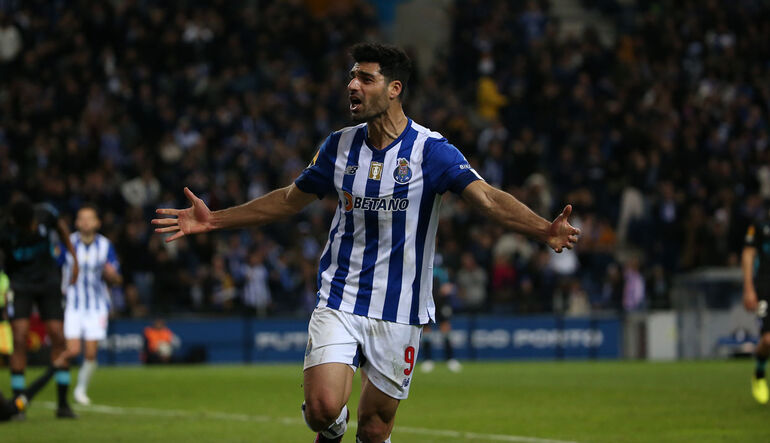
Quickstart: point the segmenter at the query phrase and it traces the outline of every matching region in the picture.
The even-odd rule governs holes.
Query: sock
[[[48,383],[53,376],[56,371],[55,367],[49,367],[44,374],[37,379],[31,384],[29,388],[24,391],[24,395],[30,400]]]
[[[84,393],[86,392],[92,376],[97,366],[97,362],[94,360],[84,360],[84,361],[78,375],[78,380],[76,390],[80,390]]]
[[[56,380],[57,384],[58,404],[60,408],[68,405],[67,399],[67,395],[70,382],[70,376],[69,367],[63,368],[56,368],[55,373]]]
[[[14,397],[21,394],[25,390],[26,386],[26,380],[24,370],[20,371],[11,371],[11,386],[13,393]]]
[[[425,360],[432,360],[432,343],[430,339],[429,338],[423,342],[422,346],[422,350],[421,350]]]
[[[453,359],[453,350],[450,339],[448,334],[444,334],[444,343],[445,359],[448,360]]]
[[[756,363],[755,376],[758,380],[765,377],[765,366],[767,362],[767,358],[766,356],[764,357],[756,356]]]

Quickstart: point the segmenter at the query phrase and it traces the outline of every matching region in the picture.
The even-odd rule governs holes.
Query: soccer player
[[[364,442],[389,442],[399,402],[408,396],[423,325],[435,317],[432,295],[432,268],[439,208],[442,194],[449,191],[459,194],[477,210],[509,229],[535,237],[559,252],[574,245],[580,232],[569,224],[570,205],[551,223],[540,217],[512,196],[490,186],[473,170],[459,150],[440,135],[407,118],[401,106],[412,64],[403,50],[396,47],[364,42],[352,47],[353,64],[348,85],[349,111],[357,125],[332,133],[323,143],[313,159],[293,184],[241,205],[213,212],[186,187],[184,191],[192,206],[186,209],[158,209],[156,213],[173,217],[152,220],[158,233],[172,233],[166,241],[212,230],[261,225],[292,216],[316,199],[330,194],[338,201],[327,243],[321,255],[318,276],[318,302],[309,322],[309,335],[304,364],[304,391],[303,416],[319,442],[341,441],[349,414],[346,406],[357,367],[363,369],[363,381],[358,411],[357,441]]]
[[[60,269],[53,252],[58,246],[58,241],[62,241],[70,253],[75,252],[68,236],[70,232],[64,220],[60,219],[56,210],[50,205],[34,205],[23,197],[10,204],[10,220],[0,228],[0,249],[4,252],[6,272],[9,276],[14,297],[8,308],[13,334],[13,352],[10,360],[12,390],[15,398],[25,390],[26,344],[32,307],[36,305],[51,341],[51,357],[57,383],[58,405],[56,416],[60,418],[75,418],[67,400],[67,394],[70,378],[69,367],[60,358],[65,351],[65,341],[63,333],[63,313]],[[78,263],[74,260],[71,282],[76,280],[78,272]],[[58,239],[53,234],[58,232]]]
[[[81,354],[81,340],[84,340],[84,359],[78,375],[78,381],[73,393],[74,400],[80,404],[87,405],[91,403],[87,393],[88,386],[97,365],[98,342],[106,338],[110,304],[110,295],[107,285],[119,285],[123,282],[119,271],[120,267],[115,250],[110,240],[98,233],[101,223],[95,206],[88,204],[78,210],[75,224],[78,231],[71,234],[70,239],[76,254],[67,254],[65,264],[65,276],[69,275],[76,261],[80,264],[81,270],[75,283],[67,285],[65,289],[67,298],[64,319],[64,334],[67,341],[67,358],[71,359]]]
[[[0,391],[0,422],[9,420],[13,417],[25,412],[28,407],[29,403],[34,397],[48,382],[56,372],[54,368],[51,367],[39,377],[26,389],[14,395],[12,399],[6,400]]]
[[[767,404],[770,397],[765,375],[765,370],[768,357],[770,353],[770,317],[768,317],[768,302],[770,298],[770,220],[765,220],[751,224],[748,228],[745,238],[745,242],[742,254],[743,288],[743,302],[746,309],[756,313],[760,322],[760,338],[755,351],[756,367],[751,383],[753,396],[758,403]]]

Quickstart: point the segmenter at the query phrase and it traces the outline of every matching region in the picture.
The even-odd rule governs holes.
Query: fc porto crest
[[[395,182],[401,184],[405,184],[409,182],[412,177],[412,171],[409,166],[409,160],[405,158],[397,158],[397,165],[393,173],[393,175]]]

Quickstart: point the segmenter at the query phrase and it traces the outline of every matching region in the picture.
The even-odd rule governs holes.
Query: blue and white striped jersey
[[[471,167],[463,155],[441,135],[417,124],[409,119],[406,128],[396,140],[384,149],[378,150],[368,144],[366,124],[350,127],[331,134],[322,145],[312,162],[294,182],[301,191],[317,194],[321,198],[328,193],[338,196],[337,209],[330,228],[329,238],[321,257],[318,276],[318,304],[354,314],[406,324],[425,324],[434,318],[435,308],[432,297],[433,261],[441,195],[448,190],[460,194],[470,182],[482,179]]]
[[[106,237],[97,233],[91,244],[84,244],[78,231],[70,235],[70,239],[77,255],[79,268],[78,279],[74,285],[69,284],[73,260],[71,255],[67,252],[64,267],[63,285],[65,289],[67,300],[66,310],[73,309],[77,311],[109,311],[110,301],[109,291],[102,275],[105,264],[109,263],[119,272],[120,268],[116,253],[112,244]]]

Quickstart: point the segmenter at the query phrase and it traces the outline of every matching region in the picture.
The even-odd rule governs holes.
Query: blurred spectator
[[[166,364],[174,362],[176,358],[174,354],[176,349],[180,347],[181,343],[179,339],[166,325],[164,319],[160,318],[156,318],[151,326],[146,326],[143,333],[144,339],[144,351],[142,355],[144,364]]]
[[[487,301],[487,295],[486,291],[488,279],[487,274],[483,269],[479,267],[473,254],[467,252],[462,255],[462,263],[461,267],[457,272],[457,283],[459,295],[464,309],[473,312],[477,312],[483,309]]]
[[[1,11],[0,12],[0,66],[4,64],[12,62],[20,52],[22,48],[22,36],[18,29],[13,23],[10,17]]]

